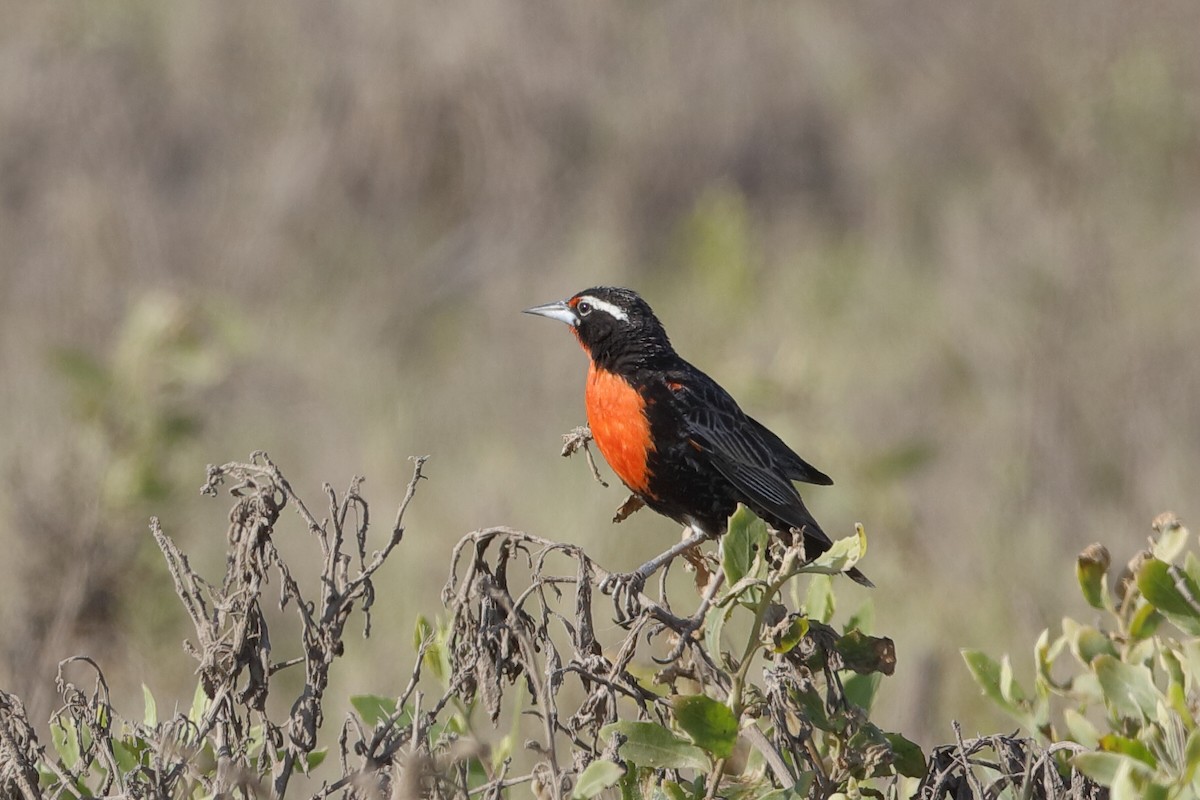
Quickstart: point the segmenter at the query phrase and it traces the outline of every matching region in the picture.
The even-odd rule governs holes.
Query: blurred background
[[[205,467],[266,449],[315,509],[325,480],[342,489],[361,473],[383,538],[412,469],[408,456],[431,454],[402,547],[379,583],[375,636],[350,648],[330,696],[399,692],[411,671],[413,618],[437,612],[451,546],[467,531],[501,523],[584,545],[612,569],[629,569],[677,538],[675,524],[644,511],[616,528],[608,520],[625,493],[595,484],[582,461],[559,458],[560,434],[583,422],[584,358],[564,328],[517,312],[598,283],[634,286],[653,304],[682,353],[723,383],[748,409],[837,482],[805,496],[831,535],[866,525],[873,593],[839,581],[844,613],[874,597],[877,632],[896,639],[898,672],[883,685],[877,722],[928,745],[949,741],[954,718],[970,733],[1012,728],[985,707],[958,656],[960,646],[1012,653],[1025,679],[1036,634],[1065,614],[1088,615],[1073,580],[1075,554],[1099,540],[1123,563],[1141,546],[1158,511],[1200,517],[1200,50],[1200,5],[1188,0],[981,4],[600,2],[181,4],[119,2],[4,3],[0,47],[0,459],[0,685],[22,695],[40,721],[53,710],[53,665],[82,651],[104,664],[118,706],[137,718],[143,681],[161,698],[191,699],[191,662],[178,645],[190,631],[146,526],[151,513],[212,578],[222,571],[228,503],[199,497]],[[312,559],[302,524],[289,515],[287,553]]]

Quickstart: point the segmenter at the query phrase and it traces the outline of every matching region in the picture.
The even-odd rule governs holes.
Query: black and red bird
[[[592,436],[604,457],[621,481],[651,509],[712,538],[722,534],[738,503],[743,503],[777,531],[802,531],[809,559],[828,549],[832,543],[806,507],[793,481],[829,486],[833,480],[800,457],[776,435],[747,414],[719,384],[676,353],[661,322],[639,294],[624,288],[594,287],[564,300],[525,310],[569,324],[590,361],[586,385],[586,412]],[[857,582],[870,586],[871,582],[855,568],[848,573]]]

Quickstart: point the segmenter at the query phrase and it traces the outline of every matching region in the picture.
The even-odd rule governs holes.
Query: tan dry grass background
[[[80,650],[100,657],[126,706],[140,703],[137,684],[190,699],[190,666],[177,645],[186,632],[144,524],[150,512],[213,573],[220,569],[226,504],[195,497],[205,465],[266,448],[317,505],[321,483],[365,473],[377,520],[389,520],[410,471],[407,455],[432,454],[405,546],[381,585],[375,638],[350,652],[338,692],[395,693],[409,673],[413,616],[434,612],[450,546],[467,530],[502,523],[585,544],[613,568],[629,568],[676,537],[672,523],[643,513],[616,529],[607,522],[622,493],[593,484],[583,464],[557,458],[558,435],[582,421],[582,357],[564,330],[516,312],[599,282],[637,287],[663,317],[678,347],[838,483],[805,494],[831,533],[867,525],[878,630],[897,639],[899,673],[884,687],[880,723],[929,744],[947,740],[952,716],[971,732],[1007,726],[980,706],[956,652],[962,645],[1015,653],[1021,665],[1039,629],[1084,610],[1072,583],[1074,554],[1099,539],[1123,560],[1141,545],[1153,514],[1169,508],[1195,521],[1200,476],[1200,84],[1200,7],[1191,2],[828,3],[410,3],[172,4],[126,2],[5,3],[0,34],[0,540],[8,574],[0,593],[0,682],[49,714],[53,663]],[[868,596],[848,583],[838,588],[845,612]]]

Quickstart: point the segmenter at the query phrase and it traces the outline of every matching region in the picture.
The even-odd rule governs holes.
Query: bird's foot
[[[612,596],[617,624],[625,625],[642,613],[642,605],[641,598],[647,578],[646,574],[640,571],[628,573],[612,573],[600,582],[599,587],[601,592]]]

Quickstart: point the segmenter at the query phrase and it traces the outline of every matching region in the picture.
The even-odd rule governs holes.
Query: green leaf
[[[694,794],[674,780],[663,780],[655,789],[654,793],[651,796],[652,800],[693,800],[702,796],[702,794]]]
[[[800,709],[802,718],[819,729],[825,731],[836,731],[845,719],[844,715],[835,715],[834,719],[830,720],[825,711],[824,700],[811,685],[807,688],[793,690],[789,692],[790,697]]]
[[[304,759],[304,773],[308,774],[314,769],[318,767],[325,759],[327,755],[327,748],[321,748],[307,753]]]
[[[1137,759],[1153,770],[1157,765],[1157,760],[1150,750],[1142,742],[1115,734],[1110,733],[1101,737],[1098,744],[1100,751],[1118,753]]]
[[[1001,658],[1000,689],[1003,696],[1010,704],[1019,705],[1028,698],[1014,677],[1010,657],[1006,654]]]
[[[1144,562],[1138,572],[1137,578],[1138,588],[1147,599],[1162,611],[1175,614],[1195,616],[1200,615],[1200,604],[1196,601],[1200,593],[1200,589],[1187,573],[1163,561],[1152,558]]]
[[[919,746],[898,733],[885,733],[884,736],[890,744],[893,754],[893,766],[896,772],[907,777],[920,779],[925,777],[927,770],[927,762],[924,754]]]
[[[1179,652],[1181,660],[1187,671],[1193,681],[1200,681],[1200,640],[1194,639],[1189,639],[1180,643]]]
[[[81,760],[92,749],[94,742],[92,730],[89,726],[85,725],[75,727],[79,739]],[[96,762],[92,761],[88,764]]]
[[[1068,708],[1063,711],[1064,722],[1072,740],[1089,749],[1096,749],[1099,744],[1099,734],[1095,726],[1085,717],[1074,709]]]
[[[829,623],[835,612],[835,599],[832,588],[832,580],[830,576],[822,574],[814,575],[809,583],[804,604],[804,609],[809,619],[813,619],[825,624]]]
[[[37,769],[39,780],[39,786],[43,788],[52,787],[56,787],[59,783],[58,774],[48,766],[44,760],[37,761]]]
[[[1172,796],[1171,787],[1150,781],[1140,786],[1134,785],[1135,797],[1139,800],[1167,800]]]
[[[1200,585],[1200,560],[1193,551],[1189,551],[1184,558],[1184,568],[1188,575],[1196,582]]]
[[[1154,717],[1160,694],[1154,684],[1150,670],[1141,664],[1131,665],[1122,662],[1110,655],[1100,655],[1093,660],[1091,665],[1101,685],[1105,699],[1112,710],[1120,716],[1136,719],[1149,719]]]
[[[1052,672],[1053,663],[1067,646],[1067,636],[1060,636],[1051,641],[1049,630],[1044,628],[1035,646],[1035,660],[1037,667],[1037,677],[1047,686],[1059,691],[1065,690],[1067,686],[1062,682],[1055,679]]]
[[[877,673],[867,675],[863,674],[852,673],[842,678],[843,688],[843,693],[847,701],[865,711],[870,711],[882,679],[881,675]]]
[[[1147,639],[1153,635],[1164,620],[1164,616],[1152,605],[1148,602],[1140,605],[1129,622],[1129,635],[1134,640]]]
[[[572,794],[573,800],[589,800],[599,794],[605,789],[615,785],[625,773],[625,766],[609,761],[597,760],[590,763],[579,776]]]
[[[813,773],[807,772],[802,774],[792,787],[775,789],[765,794],[755,796],[754,800],[801,800],[809,796],[810,791],[813,780]]]
[[[1012,704],[1005,698],[1001,688],[1001,665],[982,651],[967,649],[963,649],[961,653],[974,679],[989,699],[1007,709],[1014,710]]]
[[[735,606],[731,603],[715,605],[708,611],[705,624],[705,644],[707,651],[717,657],[718,663],[725,663],[721,646],[722,633],[725,623]]]
[[[111,740],[113,755],[118,767],[123,773],[127,773],[131,772],[139,766],[140,760],[137,750],[132,746],[123,740],[115,738]]]
[[[79,741],[76,728],[73,722],[65,723],[61,718],[53,721],[51,725],[52,740],[56,751],[59,755],[64,765],[69,768],[74,768],[80,759],[80,752]]]
[[[194,723],[199,723],[202,719],[208,707],[209,699],[204,689],[202,681],[198,681],[193,694],[193,701],[187,718]]]
[[[1129,642],[1120,657],[1123,662],[1130,664],[1151,664],[1162,645],[1156,640],[1152,639],[1135,642]]]
[[[762,592],[766,585],[764,581],[751,575],[747,575],[735,584],[727,588],[720,602],[724,606],[735,600],[740,605],[750,611],[755,611],[762,599]]]
[[[1030,709],[1028,703],[1015,700],[1018,691],[1011,681],[1011,664],[1007,668],[980,651],[965,649],[961,651],[970,672],[987,697],[997,704],[1027,730],[1037,731],[1048,711],[1048,702],[1043,702],[1036,708]],[[1009,661],[1005,655],[1005,662]]]
[[[1104,694],[1097,676],[1092,672],[1081,672],[1069,678],[1069,694],[1074,700],[1082,705],[1097,704],[1103,701]]]
[[[1170,619],[1176,625],[1189,634],[1200,635],[1200,588],[1187,572],[1165,562],[1153,558],[1147,560],[1138,571],[1137,584],[1143,596]]]
[[[843,631],[848,632],[852,630],[857,629],[866,634],[870,634],[874,628],[875,612],[873,601],[869,599],[863,605],[849,617]]]
[[[1150,547],[1152,552],[1157,559],[1166,562],[1171,562],[1182,552],[1188,537],[1188,530],[1176,519],[1171,519]]]
[[[1122,769],[1139,771],[1147,777],[1150,773],[1149,767],[1133,758],[1120,754],[1103,752],[1079,753],[1070,760],[1073,766],[1085,775],[1103,786],[1112,786]]]
[[[147,685],[143,683],[142,685],[144,705],[144,724],[148,727],[157,727],[158,721],[156,703],[151,691]]]
[[[1080,625],[1069,619],[1063,619],[1063,629],[1072,653],[1085,666],[1090,665],[1094,658],[1103,654],[1115,656],[1117,651],[1109,637],[1097,629],[1090,626]]]
[[[677,696],[672,702],[676,721],[692,740],[695,744],[719,758],[728,758],[732,753],[738,732],[738,720],[729,707],[704,695],[692,695],[690,696]]]
[[[681,769],[694,769],[706,772],[711,769],[711,762],[702,750],[657,723],[630,721],[621,721],[604,726],[599,733],[605,740],[615,734],[623,736],[625,740],[620,747],[619,753],[622,759],[642,767]]]
[[[732,587],[751,572],[758,554],[764,551],[768,542],[768,533],[765,523],[743,505],[740,504],[729,520],[727,532],[720,540],[722,567],[726,577],[727,584]]]
[[[1085,599],[1093,608],[1104,609],[1107,595],[1106,574],[1110,564],[1110,557],[1106,548],[1100,544],[1091,544],[1078,556],[1076,569],[1078,581]]]
[[[787,623],[782,630],[775,629],[763,632],[770,635],[769,647],[775,654],[783,654],[791,651],[805,636],[808,632],[810,627],[808,619],[797,614],[792,614],[787,619]]]
[[[379,723],[389,718],[396,711],[396,699],[373,695],[355,695],[350,698],[351,705],[368,728],[373,728]]]
[[[1191,710],[1186,691],[1186,678],[1180,656],[1171,650],[1161,654],[1162,662],[1168,676],[1168,683],[1166,693],[1168,705],[1183,724],[1186,730],[1191,731],[1195,729],[1196,723]]]
[[[860,524],[856,524],[854,535],[840,539],[834,542],[828,550],[820,555],[804,567],[801,571],[829,574],[838,574],[848,571],[866,554],[867,542],[864,527]]]
[[[1194,780],[1198,769],[1200,769],[1200,728],[1193,729],[1187,740],[1185,747],[1184,769],[1185,773],[1184,779],[1189,781]]]

